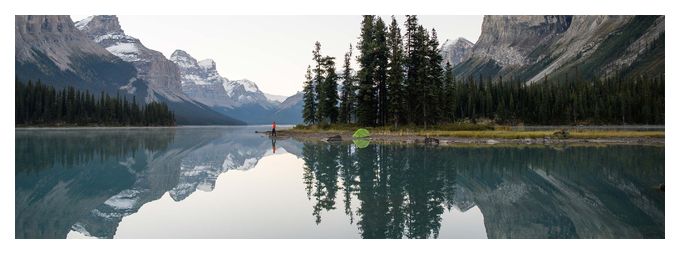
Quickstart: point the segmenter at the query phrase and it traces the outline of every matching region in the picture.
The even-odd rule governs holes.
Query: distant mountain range
[[[289,99],[294,100],[284,104],[277,100],[269,99],[266,94],[262,92],[254,82],[246,79],[238,80],[230,80],[220,75],[216,68],[216,62],[211,59],[197,60],[184,50],[176,50],[170,58],[180,69],[182,80],[182,91],[190,97],[207,105],[217,111],[244,121],[249,124],[266,124],[276,121],[280,123],[301,123],[302,98],[298,96],[284,97],[284,101]]]
[[[120,25],[116,16],[91,16],[75,23],[67,16],[51,16],[47,15],[29,16],[17,15],[15,19],[15,67],[16,77],[21,80],[40,80],[44,83],[59,87],[71,86],[96,92],[102,91],[113,95],[123,94],[142,102],[160,101],[166,103],[175,113],[178,125],[212,125],[257,124],[270,123],[274,120],[281,123],[301,123],[301,110],[302,102],[287,102],[285,109],[279,107],[285,100],[298,97],[282,98],[268,99],[255,83],[246,79],[231,81],[217,74],[215,62],[209,59],[198,62],[185,52],[178,49],[168,60],[159,52],[145,47],[139,39],[126,35]],[[299,104],[297,113],[284,110],[291,109],[291,104]]]

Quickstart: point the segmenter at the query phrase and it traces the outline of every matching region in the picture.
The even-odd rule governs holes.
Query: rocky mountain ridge
[[[177,50],[171,55],[170,60],[176,63],[179,67],[182,79],[182,91],[190,97],[207,105],[217,111],[244,121],[250,124],[267,124],[273,121],[284,123],[299,123],[301,119],[300,115],[301,109],[295,113],[287,109],[280,108],[283,104],[278,101],[269,99],[259,88],[256,83],[248,79],[232,80],[222,76],[217,70],[215,61],[211,59],[197,60],[184,50]]]
[[[665,16],[597,16],[593,15],[557,16],[552,15],[540,16],[492,16],[484,16],[481,35],[463,62],[454,68],[454,74],[459,77],[476,76],[480,75],[489,77],[508,76],[530,82],[537,82],[547,78],[563,77],[565,75],[579,76],[586,79],[609,76],[617,72],[654,75],[663,73],[664,54],[655,53],[663,50],[663,43],[653,43],[663,37],[664,33]]]
[[[440,50],[440,54],[442,55],[444,66],[448,62],[451,66],[455,66],[461,63],[467,57],[471,50],[474,44],[468,40],[460,36],[457,40],[446,40],[442,45]]]

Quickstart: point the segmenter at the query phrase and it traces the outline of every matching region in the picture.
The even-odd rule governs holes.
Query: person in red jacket
[[[274,137],[278,136],[276,134],[276,124],[274,120],[272,123],[272,132],[271,136]]]

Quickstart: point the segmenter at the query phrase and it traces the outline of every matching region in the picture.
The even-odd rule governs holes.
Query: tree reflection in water
[[[303,175],[308,198],[314,200],[313,215],[317,224],[322,222],[322,212],[336,209],[335,198],[342,198],[349,221],[356,224],[363,238],[437,238],[441,227],[443,212],[453,209],[465,211],[477,205],[483,214],[488,238],[664,238],[664,195],[652,187],[664,181],[664,160],[663,147],[628,146],[547,148],[540,147],[436,147],[405,145],[370,145],[362,150],[351,144],[325,143],[305,143],[301,153],[305,163]],[[359,203],[354,212],[351,204],[354,196]]]

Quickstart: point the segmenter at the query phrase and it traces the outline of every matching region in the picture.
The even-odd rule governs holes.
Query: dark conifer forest
[[[380,17],[365,15],[360,26],[360,36],[356,47],[358,52],[356,59],[360,68],[354,72],[349,64],[352,48],[346,53],[341,77],[337,76],[332,58],[321,56],[321,42],[315,42],[312,59],[316,62],[315,67],[308,70],[303,88],[304,94],[303,121],[307,124],[359,124],[365,126],[390,126],[411,125],[424,126],[467,121],[490,121],[500,124],[558,125],[571,124],[664,124],[665,76],[648,76],[643,73],[628,74],[624,70],[603,77],[584,79],[578,69],[553,77],[547,77],[541,82],[528,83],[511,77],[455,77],[451,65],[442,63],[436,29],[429,30],[418,24],[417,16],[407,15],[403,34],[394,16],[388,26]],[[339,77],[342,81],[342,89],[337,90]]]
[[[157,102],[139,105],[135,97],[129,98],[119,95],[113,97],[104,93],[97,95],[86,90],[82,91],[71,87],[58,90],[51,86],[43,84],[40,80],[34,83],[30,80],[25,83],[15,80],[15,125],[20,126],[170,126],[175,125],[175,117],[166,104]]]

